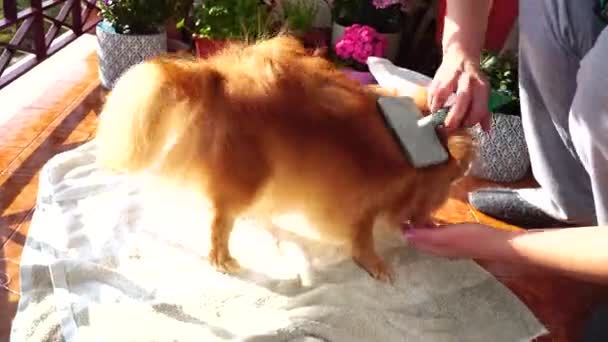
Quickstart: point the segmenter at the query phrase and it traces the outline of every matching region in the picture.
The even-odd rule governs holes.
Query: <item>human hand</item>
[[[455,48],[444,53],[443,61],[428,89],[427,104],[432,112],[442,108],[451,94],[456,93],[456,98],[446,119],[444,126],[448,131],[463,127],[471,127],[479,123],[484,131],[488,132],[490,128],[490,114],[488,110],[488,103],[490,86],[485,76],[480,69],[480,59],[473,57],[459,49]]]
[[[466,223],[464,224],[456,224],[433,228],[409,228],[405,233],[407,240],[418,250],[445,257],[454,258],[465,258],[495,260],[509,260],[511,251],[510,240],[522,232],[516,231],[498,229],[479,224]]]

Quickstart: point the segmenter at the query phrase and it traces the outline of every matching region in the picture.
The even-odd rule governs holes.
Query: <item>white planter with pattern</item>
[[[117,34],[106,22],[102,21],[96,26],[96,34],[98,43],[97,50],[99,65],[99,76],[103,87],[107,89],[112,89],[117,79],[129,68],[150,58],[158,56],[167,52],[167,37],[164,31],[158,34],[142,35],[133,35]]]
[[[520,180],[528,173],[530,166],[530,161],[522,127],[521,118],[517,116],[496,113],[492,115],[492,126],[489,134],[482,131],[479,125],[470,130],[478,144],[478,154],[474,160],[470,170],[470,174],[480,178],[497,182],[512,182]]]

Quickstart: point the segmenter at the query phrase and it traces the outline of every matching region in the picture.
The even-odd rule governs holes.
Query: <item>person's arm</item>
[[[480,122],[485,131],[490,130],[490,124],[488,108],[489,84],[479,68],[481,52],[484,45],[489,12],[492,4],[492,0],[446,0],[446,12],[442,40],[443,58],[441,66],[437,71],[428,89],[429,95],[426,103],[432,112],[444,106],[449,96],[456,92],[458,96],[449,113],[445,123],[446,128],[455,129],[463,126],[470,127]]]
[[[470,59],[474,61],[479,62],[482,49],[485,41],[485,37],[489,12],[493,1],[491,0],[446,0],[446,13],[442,39],[442,47],[444,55],[454,53]]]
[[[608,226],[540,230],[542,231],[508,230],[497,229],[478,224],[456,224],[439,228],[411,229],[405,233],[409,241],[419,250],[442,256],[461,258],[467,258],[525,264],[536,267],[540,267],[565,274],[569,276],[590,281],[608,284]]]
[[[505,259],[548,268],[579,278],[595,282],[608,283],[608,227],[585,227],[583,228],[573,228],[532,232],[517,235],[509,240],[510,252],[505,255]]]

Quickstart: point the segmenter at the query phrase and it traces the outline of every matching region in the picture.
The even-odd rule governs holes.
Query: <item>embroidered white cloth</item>
[[[95,143],[91,142],[56,156],[45,165],[41,173],[37,206],[21,260],[21,297],[11,336],[11,341],[246,341],[253,342],[276,341],[384,342],[403,341],[525,341],[547,332],[529,310],[506,288],[473,262],[466,260],[453,261],[421,254],[410,248],[399,237],[383,236],[379,242],[381,253],[396,271],[397,278],[394,286],[377,282],[356,266],[338,246],[327,245],[282,230],[266,229],[268,225],[244,218],[239,220],[231,241],[233,253],[243,266],[243,272],[235,276],[223,275],[213,270],[206,261],[208,246],[208,211],[194,192],[146,191],[142,181],[99,171],[94,158]],[[276,221],[277,225],[296,230],[306,226],[295,217],[286,216]]]

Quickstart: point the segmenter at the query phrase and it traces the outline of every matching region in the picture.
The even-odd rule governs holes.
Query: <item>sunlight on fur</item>
[[[395,237],[400,235],[400,221],[422,224],[431,220],[431,214],[447,200],[451,184],[461,178],[468,168],[472,157],[473,145],[470,137],[464,129],[444,139],[451,156],[447,163],[423,169],[413,169],[384,125],[375,103],[381,90],[365,87],[351,80],[327,60],[309,54],[295,38],[280,36],[250,45],[237,44],[206,60],[190,60],[165,57],[149,61],[132,68],[119,80],[103,109],[96,139],[99,146],[98,160],[105,168],[133,175],[147,173],[163,181],[152,183],[152,189],[158,188],[155,183],[162,183],[204,195],[208,200],[208,217],[198,219],[197,229],[210,226],[208,261],[221,272],[236,273],[247,260],[240,258],[233,249],[232,232],[245,214],[279,222],[287,220],[290,227],[305,226],[310,238],[345,246],[353,260],[375,278],[386,282],[393,279],[392,269],[385,264],[376,247],[375,225],[381,217]],[[178,217],[173,217],[173,226],[178,225]],[[178,207],[190,201],[178,200]],[[202,211],[193,207],[192,212]]]
[[[350,252],[347,245],[329,242],[321,239],[312,223],[308,221],[304,213],[293,212],[278,215],[269,220],[265,217],[245,213],[236,220],[230,241],[229,247],[233,257],[238,260],[243,270],[252,274],[260,274],[276,280],[295,280],[294,286],[309,286],[315,282],[314,277],[319,271],[330,268],[350,259]],[[144,211],[140,214],[144,219],[139,225],[162,241],[173,241],[176,247],[203,256],[210,252],[211,246],[209,237],[213,213],[209,198],[196,191],[165,182],[150,176],[142,182],[141,204]],[[377,224],[376,237],[378,241],[378,249],[382,251],[403,244],[397,231],[385,229],[380,219]],[[155,251],[154,247],[141,245],[137,254],[146,254],[145,258],[153,258]],[[173,267],[163,262],[163,256],[156,256],[159,267]],[[186,242],[180,236],[189,236]]]

